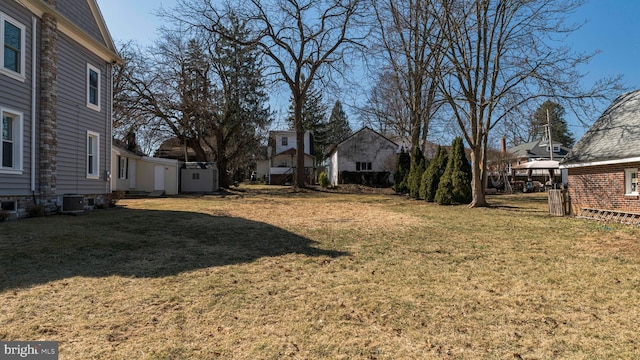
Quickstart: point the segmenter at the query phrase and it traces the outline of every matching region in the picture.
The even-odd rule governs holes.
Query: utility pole
[[[549,143],[550,160],[553,160],[553,148],[552,135],[551,122],[550,115],[548,107],[546,110],[547,120],[548,122],[547,127]]]

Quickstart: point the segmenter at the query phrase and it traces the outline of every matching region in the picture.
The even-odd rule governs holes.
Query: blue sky
[[[568,43],[575,51],[588,52],[598,50],[602,52],[594,58],[588,67],[582,70],[587,73],[584,86],[589,88],[595,80],[608,76],[622,75],[625,85],[631,90],[640,89],[640,29],[640,0],[590,0],[570,18],[577,23],[587,22],[584,26],[569,37]],[[157,35],[156,31],[163,23],[155,14],[161,6],[168,10],[176,6],[176,0],[97,0],[114,40],[135,40],[141,45],[151,44]],[[587,130],[568,117],[572,131],[578,138]],[[593,121],[601,114],[594,114]],[[286,111],[281,108],[274,110]]]

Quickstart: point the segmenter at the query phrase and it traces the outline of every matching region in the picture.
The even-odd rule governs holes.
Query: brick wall
[[[607,210],[616,210],[640,213],[640,197],[636,196],[625,196],[624,170],[630,168],[640,168],[640,162],[636,163],[631,163],[585,167],[573,168],[568,169],[568,188],[570,199],[572,213],[577,214],[581,208],[593,208]]]

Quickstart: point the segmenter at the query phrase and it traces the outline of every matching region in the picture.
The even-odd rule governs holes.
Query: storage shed
[[[181,192],[190,193],[207,193],[219,191],[219,175],[217,166],[215,162],[188,162],[183,164],[181,171]]]

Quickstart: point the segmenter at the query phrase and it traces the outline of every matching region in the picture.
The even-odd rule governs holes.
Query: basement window
[[[638,195],[638,168],[634,169],[625,169],[625,195],[629,195],[636,196]]]
[[[17,207],[16,205],[16,201],[4,201],[0,202],[0,209],[9,212],[15,212]]]

